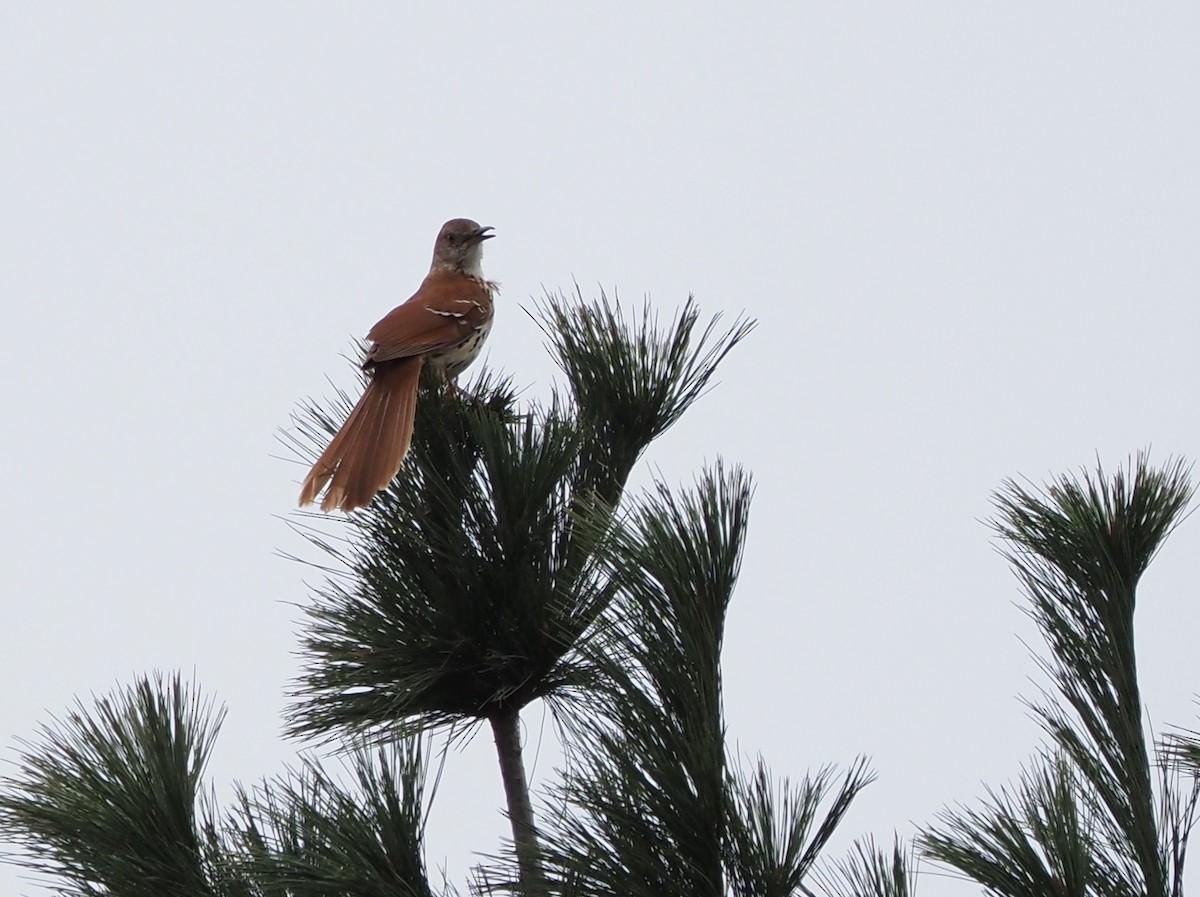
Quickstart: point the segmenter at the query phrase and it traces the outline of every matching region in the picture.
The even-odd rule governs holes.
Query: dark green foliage
[[[721,859],[725,840],[725,753],[719,677],[720,647],[726,609],[739,564],[750,495],[749,482],[738,472],[705,475],[695,491],[677,499],[663,488],[639,503],[607,538],[606,571],[618,585],[618,598],[602,621],[605,654],[596,660],[607,676],[597,701],[600,712],[580,722],[573,767],[552,805],[569,808],[549,821],[546,865],[560,886],[571,882],[574,894],[719,895],[725,893]]]
[[[1157,793],[1143,719],[1134,643],[1134,615],[1138,581],[1174,526],[1179,522],[1194,491],[1184,467],[1177,462],[1155,470],[1142,455],[1124,471],[1060,478],[1041,493],[1010,482],[997,498],[997,528],[1031,605],[1030,612],[1048,642],[1052,659],[1043,662],[1065,704],[1045,700],[1032,705],[1059,753],[1054,761],[1040,761],[1011,795],[1001,792],[983,812],[943,814],[940,826],[928,832],[924,844],[929,854],[1005,895],[1074,894],[1173,897],[1181,893],[1185,837],[1195,817],[1195,790],[1181,792],[1178,779],[1165,770]]]
[[[1110,879],[1104,855],[1095,856],[1095,821],[1076,770],[1065,757],[1040,757],[1012,791],[991,792],[982,810],[945,811],[923,837],[924,848],[931,856],[962,871],[995,893],[1007,895],[1055,895],[1079,897],[1090,894],[1120,894],[1119,877]]]
[[[897,837],[890,853],[879,848],[870,837],[855,843],[848,857],[831,865],[820,877],[823,891],[835,897],[911,897],[915,890],[915,870],[911,851],[905,851]]]
[[[164,894],[192,897],[224,893],[212,886],[207,853],[196,817],[202,774],[223,716],[176,676],[169,680],[145,678],[111,696],[98,699],[91,711],[79,704],[66,718],[42,727],[38,741],[23,742],[16,773],[4,779],[0,796],[0,834],[28,851],[18,861],[37,871],[63,880],[62,893],[77,895],[120,895],[124,897],[159,897]]]
[[[354,753],[349,764],[354,786],[345,788],[318,763],[309,759],[299,771],[263,784],[251,791],[240,790],[226,830],[244,879],[255,882],[263,895],[285,894],[289,897],[323,897],[334,894],[358,897],[431,897],[422,850],[425,764],[417,743],[409,740],[396,747]]]
[[[549,294],[537,309],[552,352],[566,376],[578,422],[588,435],[581,461],[580,482],[596,490],[602,503],[615,507],[632,468],[646,447],[678,420],[707,387],[720,361],[755,327],[753,322],[738,318],[727,331],[718,330],[719,315],[698,331],[699,310],[691,296],[664,330],[648,302],[643,304],[639,318],[632,322],[622,313],[619,303],[602,293],[599,302],[586,302],[577,288],[574,300],[560,294]]]
[[[426,391],[420,402],[417,433],[405,475],[351,520],[356,538],[343,545],[321,544],[350,574],[330,581],[308,611],[311,622],[305,640],[307,663],[300,700],[292,714],[293,731],[304,734],[352,731],[390,733],[488,716],[507,706],[519,706],[585,680],[586,670],[566,655],[576,635],[604,598],[584,566],[567,564],[566,540],[572,497],[569,486],[578,453],[579,436],[567,420],[545,413],[520,418],[487,407],[501,388],[482,377],[470,388],[477,401],[459,401]]]
[[[82,706],[56,725],[43,727],[41,741],[25,745],[17,774],[4,780],[0,800],[0,819],[5,837],[26,850],[15,860],[59,882],[60,893],[85,897],[318,897],[329,895],[425,897],[430,894],[421,851],[424,765],[415,744],[355,755],[351,767],[357,788],[342,788],[314,761],[305,762],[302,771],[238,794],[236,808],[224,823],[215,816],[210,799],[201,799],[201,776],[223,715],[176,677],[145,679],[85,710]]]
[[[853,795],[867,780],[860,764],[848,775],[816,835],[808,840],[817,807],[829,785],[825,774],[794,789],[772,789],[764,769],[745,781],[727,770],[720,682],[720,653],[726,611],[737,576],[747,521],[751,489],[746,475],[719,467],[702,476],[695,489],[677,496],[662,487],[636,504],[607,536],[606,572],[620,588],[601,621],[603,657],[596,659],[606,678],[596,713],[576,725],[571,767],[546,809],[545,864],[556,892],[583,895],[724,895],[729,881],[747,894],[788,892],[755,889],[772,878],[798,882]],[[726,869],[731,864],[745,862],[745,869]]]
[[[803,891],[803,883],[857,795],[875,777],[867,769],[866,762],[860,759],[853,764],[839,782],[835,782],[835,771],[829,766],[795,783],[784,780],[775,784],[765,764],[760,759],[752,774],[736,773],[728,787],[730,801],[726,864],[732,891],[740,897],[790,897]],[[874,897],[869,892],[855,897]]]

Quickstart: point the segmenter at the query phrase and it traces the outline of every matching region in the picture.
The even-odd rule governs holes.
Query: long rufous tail
[[[347,512],[367,505],[377,493],[386,487],[397,473],[410,446],[423,358],[415,356],[385,363],[375,367],[371,380],[344,424],[318,459],[305,479],[299,499],[302,506],[313,502],[327,482],[329,488],[321,502],[321,510],[340,509]]]

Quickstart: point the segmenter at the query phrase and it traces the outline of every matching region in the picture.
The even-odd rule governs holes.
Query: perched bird
[[[493,237],[492,229],[460,217],[446,222],[437,235],[430,271],[415,294],[376,323],[367,335],[371,345],[362,367],[372,373],[366,390],[305,479],[299,499],[301,506],[311,503],[328,483],[320,509],[348,511],[365,506],[395,477],[410,446],[421,371],[427,364],[439,369],[447,379],[453,378],[477,357],[493,322],[493,285],[483,278],[481,263],[483,241]]]

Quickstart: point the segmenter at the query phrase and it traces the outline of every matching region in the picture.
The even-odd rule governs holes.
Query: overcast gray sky
[[[1002,479],[1119,462],[1140,448],[1199,459],[1200,8],[1192,3],[769,3],[756,4],[356,3],[63,4],[0,2],[0,263],[3,468],[8,472],[0,729],[5,748],[72,701],[154,669],[183,669],[230,709],[210,772],[218,789],[279,771],[297,749],[279,738],[285,688],[297,671],[297,623],[312,572],[273,554],[305,550],[286,524],[304,471],[280,459],[275,434],[299,399],[354,380],[340,353],[418,285],[440,222],[463,215],[496,227],[484,270],[504,285],[486,358],[541,395],[554,373],[524,306],[546,288],[603,286],[670,311],[693,292],[705,312],[753,315],[762,325],[724,364],[719,383],[646,459],[674,483],[720,455],[752,469],[758,486],[743,576],[730,617],[725,660],[729,737],[787,775],[869,753],[881,778],[858,801],[835,848],[868,831],[885,839],[1012,778],[1040,740],[1017,695],[1034,693],[1017,588],[981,522]],[[1145,694],[1155,724],[1196,725],[1199,529],[1193,519],[1174,536],[1145,579],[1138,621]],[[492,852],[506,826],[489,737],[449,759],[431,826],[429,860],[461,883],[474,851]],[[555,759],[549,723],[534,782],[548,781]],[[0,892],[37,892],[3,867]],[[532,743],[544,733],[541,710],[525,713]],[[975,890],[931,880],[925,895]]]

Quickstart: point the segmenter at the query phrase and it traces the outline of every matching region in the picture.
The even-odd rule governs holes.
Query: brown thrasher
[[[305,478],[299,500],[302,506],[312,502],[328,482],[321,509],[350,511],[364,506],[395,477],[410,446],[421,371],[426,363],[439,370],[450,380],[475,360],[492,325],[494,284],[484,280],[481,269],[482,243],[495,235],[472,220],[459,218],[445,222],[436,238],[430,271],[415,294],[376,323],[367,335],[372,344],[362,367],[371,371],[371,380],[347,419]]]

